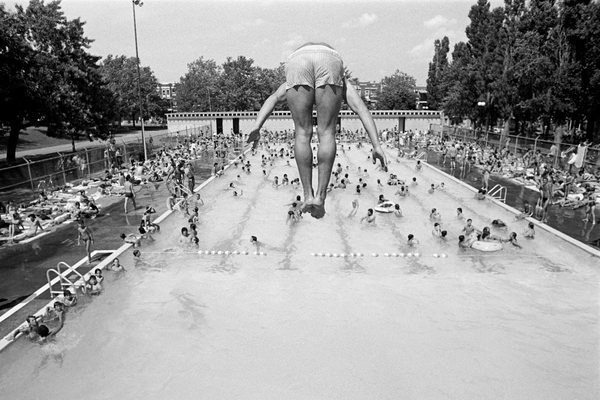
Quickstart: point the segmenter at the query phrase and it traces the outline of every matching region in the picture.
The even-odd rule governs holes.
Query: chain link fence
[[[75,184],[83,180],[89,180],[102,174],[113,166],[130,165],[132,160],[143,160],[144,156],[143,140],[139,139],[127,142],[118,139],[109,141],[106,146],[100,146],[79,149],[75,152],[59,152],[39,156],[23,157],[24,163],[8,167],[0,168],[0,201],[32,198],[42,190],[51,190],[62,187],[68,183]],[[197,140],[208,137],[201,127],[153,135],[146,138],[147,155],[151,157],[164,149],[174,149],[193,140]],[[210,167],[216,162],[226,162],[238,156],[243,150],[245,144],[237,139],[232,146],[225,148],[207,148],[196,154],[201,164]]]
[[[570,157],[577,152],[577,145],[564,142],[556,142],[552,140],[543,140],[538,136],[534,138],[517,135],[508,135],[503,137],[501,133],[480,131],[469,128],[431,124],[431,130],[441,136],[455,140],[460,140],[467,143],[477,143],[485,147],[489,146],[497,148],[506,148],[517,157],[522,157],[530,150],[535,154],[538,150],[543,154],[549,154],[553,144],[556,144],[557,148],[553,162],[555,168],[567,168]],[[600,149],[588,147],[583,163],[583,168],[593,173],[600,173]]]

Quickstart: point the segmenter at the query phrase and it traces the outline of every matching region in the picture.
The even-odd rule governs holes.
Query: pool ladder
[[[65,288],[73,288],[73,293],[76,293],[76,282],[84,282],[84,276],[66,263],[62,261],[58,263],[56,268],[51,268],[47,270],[46,274],[48,282],[49,290],[52,298],[53,297],[64,294]],[[60,287],[60,291],[53,289],[52,281],[54,276],[59,278]],[[72,273],[78,276],[74,283],[67,275]],[[64,266],[67,269],[63,269]]]
[[[427,156],[428,156],[427,152],[423,151],[419,153],[415,156],[416,161],[417,160],[423,160],[427,161]]]
[[[503,202],[504,203],[506,202],[507,190],[508,189],[504,186],[497,184],[488,192],[488,195],[493,198]]]

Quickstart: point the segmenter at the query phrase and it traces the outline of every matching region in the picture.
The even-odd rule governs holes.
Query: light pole
[[[143,113],[142,99],[141,92],[141,84],[140,61],[138,51],[137,31],[136,20],[136,14],[135,10],[136,6],[142,6],[143,2],[140,0],[132,0],[132,1],[134,28],[135,47],[136,55],[137,74],[138,80],[137,84],[139,107],[141,127],[141,132],[143,144],[144,154],[144,160],[148,160],[147,154],[147,150],[145,138],[145,131]]]

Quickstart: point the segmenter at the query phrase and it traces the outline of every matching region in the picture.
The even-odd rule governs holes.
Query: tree
[[[205,60],[202,56],[188,65],[188,72],[181,78],[179,83],[176,88],[177,92],[178,108],[182,111],[204,112],[213,111],[213,106],[211,96],[213,100],[218,92],[217,83],[219,79],[220,69],[217,65],[214,60]]]
[[[219,110],[226,111],[241,111],[252,110],[258,102],[260,89],[257,83],[256,69],[253,65],[254,60],[239,55],[236,59],[228,56],[222,67],[222,72],[218,81],[217,106]]]
[[[474,99],[478,96],[475,85],[475,74],[474,67],[471,60],[472,56],[469,46],[465,42],[460,42],[455,45],[452,55],[452,62],[445,74],[442,83],[443,90],[446,94],[443,100],[442,105],[445,113],[453,124],[461,123],[464,119],[473,118],[475,114]]]
[[[378,107],[382,109],[403,110],[416,108],[416,93],[415,95],[416,82],[415,78],[403,72],[397,71],[391,76],[383,78],[382,83],[382,90],[378,99]]]
[[[598,47],[600,43],[600,6],[597,2],[589,0],[565,0],[560,2],[559,15],[559,28],[564,59],[563,64],[570,65],[568,69],[574,78],[570,83],[576,86],[570,97],[576,108],[575,122],[584,124],[587,138],[591,140],[597,139],[600,135],[600,51]]]
[[[117,56],[109,55],[101,62],[101,72],[105,81],[117,100],[116,107],[117,119],[120,124],[123,119],[132,119],[134,127],[139,115],[139,105],[138,86],[137,63],[135,57]],[[145,119],[149,117],[164,117],[165,106],[161,100],[157,90],[158,82],[152,70],[148,67],[140,67],[140,89],[142,100],[142,107]]]
[[[429,69],[427,83],[427,92],[428,108],[435,110],[437,110],[441,107],[443,100],[447,94],[443,85],[444,76],[446,73],[449,66],[447,55],[449,51],[449,39],[445,35],[442,40],[435,40],[434,45],[434,56],[432,61],[429,65]]]
[[[79,19],[67,20],[60,7],[60,1],[52,1],[47,4],[40,0],[31,0],[27,8],[17,5],[14,12],[10,12],[0,5],[0,24],[3,28],[0,37],[1,44],[0,51],[0,122],[11,126],[7,149],[7,162],[15,161],[16,148],[21,129],[29,125],[45,123],[52,126],[58,134],[68,133],[73,136],[89,128],[100,128],[96,124],[101,122],[100,113],[103,105],[95,102],[106,98],[98,79],[96,63],[98,59],[87,52],[91,41],[84,36],[83,23]]]

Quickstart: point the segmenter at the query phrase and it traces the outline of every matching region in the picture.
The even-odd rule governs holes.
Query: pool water
[[[0,354],[0,391],[5,398],[36,399],[42,392],[48,397],[83,395],[88,399],[122,398],[315,399],[470,399],[493,398],[520,399],[596,399],[600,394],[599,359],[599,278],[598,259],[540,229],[533,241],[520,240],[523,250],[507,245],[497,254],[458,250],[456,241],[464,222],[456,219],[457,206],[480,228],[499,218],[510,224],[506,233],[524,231],[526,221],[515,222],[512,214],[488,201],[475,201],[471,191],[450,181],[448,177],[428,167],[416,173],[413,161],[392,162],[391,171],[408,180],[418,177],[409,197],[399,200],[404,217],[378,213],[374,226],[358,222],[381,193],[392,199],[397,187],[377,188],[376,179],[386,180],[386,174],[376,170],[367,159],[367,151],[353,149],[340,154],[337,161],[347,167],[352,183],[347,190],[335,189],[327,200],[327,216],[319,221],[306,215],[298,224],[286,225],[287,207],[297,193],[287,186],[276,188],[261,176],[260,156],[249,157],[254,169],[251,176],[233,168],[202,190],[205,205],[201,208],[198,249],[181,249],[177,243],[179,229],[187,223],[179,213],[163,222],[157,242],[142,245],[143,261],[134,263],[130,253],[120,259],[129,270],[122,276],[108,276],[104,294],[69,311],[64,328],[53,343],[41,347],[22,339]],[[434,207],[441,211],[443,227],[450,232],[447,244],[432,236],[429,212]],[[369,170],[368,186],[360,197],[354,194],[357,167]],[[269,176],[297,177],[297,170],[278,159]],[[227,188],[239,173],[243,197],[235,198]],[[197,254],[198,250],[247,251],[249,255]],[[256,234],[266,255],[255,255],[249,237]],[[446,190],[427,194],[430,184],[445,182]],[[353,198],[360,202],[358,216],[348,218]],[[409,232],[421,242],[415,249],[405,246]],[[314,254],[360,254],[364,256],[326,257]],[[391,253],[416,253],[420,256],[388,257]]]

